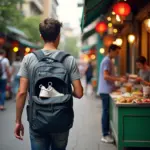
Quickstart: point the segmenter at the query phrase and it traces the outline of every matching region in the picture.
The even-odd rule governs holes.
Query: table
[[[123,150],[124,147],[150,147],[150,104],[116,104],[114,100],[111,97],[110,106],[110,128],[113,136],[114,136],[117,147],[118,150]]]

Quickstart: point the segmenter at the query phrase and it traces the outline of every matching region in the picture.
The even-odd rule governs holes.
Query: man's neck
[[[56,50],[57,48],[54,43],[45,43],[43,49],[46,50]]]
[[[109,52],[107,56],[111,59],[113,59],[113,58]]]

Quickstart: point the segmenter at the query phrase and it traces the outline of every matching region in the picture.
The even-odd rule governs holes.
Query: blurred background
[[[78,58],[81,45],[80,42],[80,20],[82,9],[77,4],[83,1],[77,0],[72,1],[68,0],[63,1],[61,0],[6,0],[1,0],[0,3],[0,47],[7,51],[7,57],[12,64],[16,57],[16,56],[20,56],[21,58],[25,55],[33,51],[33,50],[42,48],[43,42],[40,37],[38,27],[41,20],[48,17],[59,19],[63,24],[62,34],[59,49],[63,49],[70,53],[77,58]]]

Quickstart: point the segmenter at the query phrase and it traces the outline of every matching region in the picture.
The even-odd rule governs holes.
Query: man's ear
[[[41,39],[44,40],[41,34],[40,35]]]

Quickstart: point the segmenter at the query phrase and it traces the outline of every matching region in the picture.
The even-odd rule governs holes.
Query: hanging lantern
[[[131,11],[131,8],[129,4],[125,2],[120,2],[116,3],[113,7],[113,11],[117,14],[115,15],[124,16],[125,17],[129,15]]]
[[[122,38],[117,38],[115,42],[116,45],[120,46],[124,43],[123,42]]]
[[[103,22],[99,22],[96,26],[95,28],[96,32],[101,33],[99,34],[106,32],[107,28],[107,24],[106,23],[102,21]]]
[[[5,42],[5,38],[4,37],[0,37],[0,45],[3,45]]]
[[[131,44],[133,44],[135,40],[135,35],[133,34],[129,34],[128,37],[128,42]]]
[[[100,48],[99,52],[102,54],[106,53],[105,52],[105,49],[104,48]]]
[[[18,47],[19,45],[20,44],[16,41],[13,41],[12,43],[12,47]]]
[[[147,31],[148,32],[150,33],[150,14],[149,12],[149,17],[148,18],[144,20],[144,24]]]

